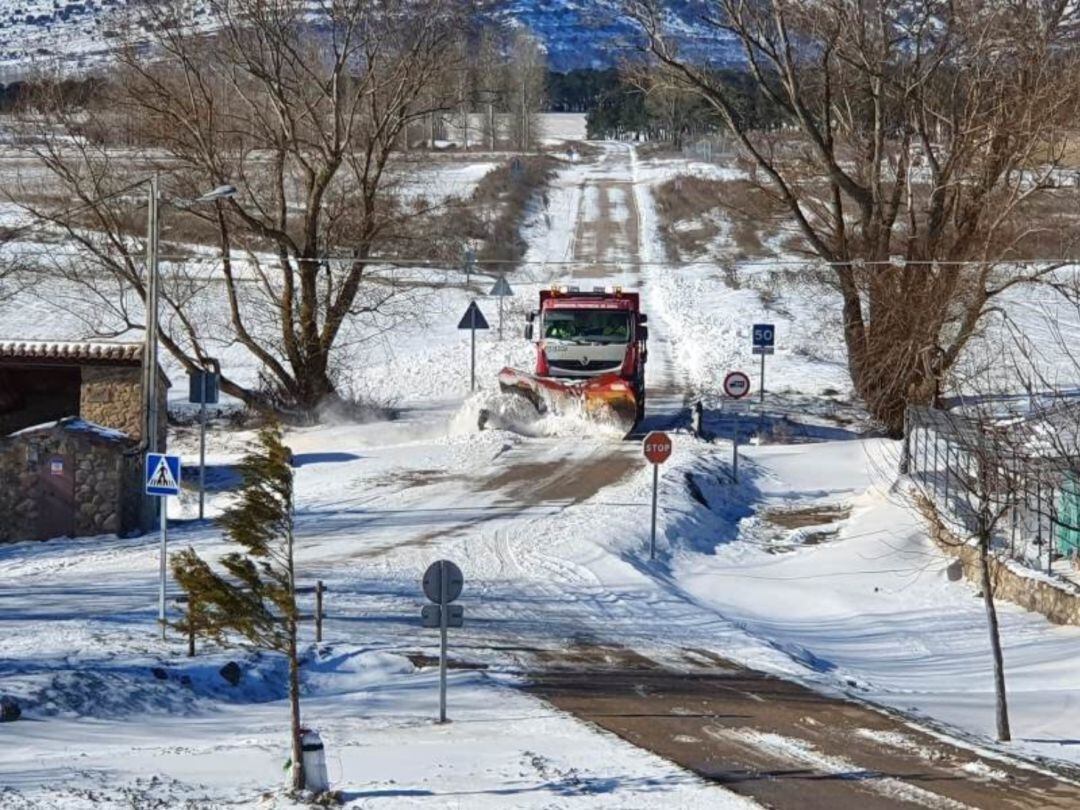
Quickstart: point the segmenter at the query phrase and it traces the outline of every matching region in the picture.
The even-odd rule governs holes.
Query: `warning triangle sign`
[[[490,328],[482,312],[475,301],[472,301],[458,325],[457,329],[488,329]]]
[[[157,488],[174,490],[179,487],[170,469],[165,457],[161,457],[156,468],[150,478],[147,485],[153,488]]]
[[[493,287],[489,294],[491,296],[496,296],[503,297],[513,295],[513,291],[504,276],[500,276]]]

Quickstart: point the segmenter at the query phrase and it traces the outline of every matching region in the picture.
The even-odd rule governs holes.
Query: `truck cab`
[[[644,370],[647,357],[647,316],[640,311],[640,295],[635,292],[623,292],[619,287],[597,288],[587,292],[575,287],[561,286],[540,292],[540,308],[529,315],[525,338],[534,342],[537,349],[536,376],[568,380],[585,380],[606,375],[616,375],[627,383],[633,392],[640,418],[644,405]]]

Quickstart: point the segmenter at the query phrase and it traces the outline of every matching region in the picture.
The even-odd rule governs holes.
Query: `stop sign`
[[[658,431],[653,431],[646,435],[643,442],[643,451],[646,458],[650,463],[657,465],[666,461],[671,455],[673,446],[671,438],[666,433]]]

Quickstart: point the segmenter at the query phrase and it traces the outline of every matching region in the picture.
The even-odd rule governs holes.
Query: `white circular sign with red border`
[[[749,394],[751,384],[748,375],[740,371],[732,371],[726,375],[723,384],[723,388],[726,395],[734,399],[739,399]]]

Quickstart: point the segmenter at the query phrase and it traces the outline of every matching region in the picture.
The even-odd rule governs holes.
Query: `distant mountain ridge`
[[[23,78],[37,67],[60,68],[75,73],[100,65],[117,42],[117,34],[111,28],[108,12],[123,4],[124,0],[0,0],[0,83]],[[501,21],[533,31],[546,47],[551,69],[562,71],[578,68],[610,68],[632,53],[634,43],[639,41],[636,30],[617,15],[618,0],[502,0],[493,15]],[[708,0],[670,0],[673,22],[690,47],[717,65],[729,65],[739,60],[730,42],[717,37],[700,24],[699,17]]]
[[[554,70],[565,71],[577,68],[606,68],[615,66],[624,58],[631,57],[641,42],[640,34],[633,25],[619,16],[619,0],[506,0],[504,19],[533,31],[544,43],[549,55],[550,67]],[[714,5],[707,0],[667,0],[673,30],[678,31],[686,47],[717,66],[729,66],[741,62],[738,50],[731,40],[722,36],[701,22],[701,16],[707,8]]]

